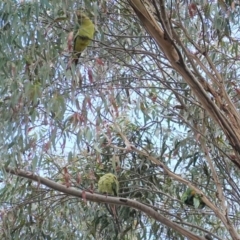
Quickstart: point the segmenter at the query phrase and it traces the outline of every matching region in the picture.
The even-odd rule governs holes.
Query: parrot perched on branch
[[[181,198],[182,202],[189,206],[195,206],[193,207],[201,209],[204,208],[206,204],[204,203],[198,193],[197,195],[196,192],[190,188],[188,188],[183,194]]]
[[[93,22],[81,11],[77,11],[76,13],[78,20],[79,27],[74,36],[74,42],[73,46],[74,56],[74,60],[75,66],[78,62],[78,60],[81,54],[85,49],[91,42],[94,36],[95,30],[95,28]]]
[[[119,183],[116,176],[115,175],[111,173],[107,173],[100,178],[98,182],[98,188],[99,192],[108,194],[116,196],[118,196],[119,187]]]
[[[116,176],[115,175],[111,173],[107,173],[101,177],[100,178],[98,182],[98,191],[105,194],[109,194],[111,195],[118,196],[119,187],[119,183]],[[112,215],[115,220],[115,227],[116,235],[119,233],[121,228],[119,223],[117,211],[115,205],[107,204],[105,204],[107,209],[111,215]]]

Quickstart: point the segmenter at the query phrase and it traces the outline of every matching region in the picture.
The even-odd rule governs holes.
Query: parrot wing
[[[117,181],[116,177],[115,175],[112,183],[112,191],[115,196],[118,196],[118,187],[119,189],[118,184],[118,179]]]

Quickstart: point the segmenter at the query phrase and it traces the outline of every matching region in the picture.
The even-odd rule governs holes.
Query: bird
[[[76,13],[78,19],[78,23],[79,27],[75,32],[74,39],[73,47],[74,55],[74,59],[73,61],[75,64],[76,65],[81,54],[87,47],[91,42],[94,36],[95,31],[95,27],[93,23],[90,19],[86,14],[79,10]]]
[[[119,188],[119,183],[116,176],[115,175],[111,173],[107,173],[101,177],[100,178],[98,182],[98,191],[101,193],[108,194],[116,196],[118,196]],[[117,236],[120,231],[121,227],[119,221],[116,207],[114,206],[116,205],[109,204],[105,204],[106,207],[109,212],[113,217],[115,220],[115,227],[116,234]]]
[[[98,182],[98,191],[101,193],[108,194],[116,196],[118,196],[119,188],[119,183],[116,176],[115,175],[111,173],[107,173],[101,177],[100,178]]]
[[[201,197],[197,194],[196,193],[193,189],[189,188],[183,193],[183,194],[181,198],[182,202],[187,205],[189,206],[193,206],[200,209],[204,208],[206,204],[202,201]]]

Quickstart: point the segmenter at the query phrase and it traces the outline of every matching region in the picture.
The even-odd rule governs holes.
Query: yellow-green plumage
[[[93,23],[85,14],[80,11],[77,11],[78,22],[80,26],[76,33],[74,37],[74,44],[73,49],[76,54],[74,58],[74,61],[76,65],[81,54],[84,50],[91,42],[94,36],[95,28]]]
[[[119,187],[119,183],[116,176],[114,174],[108,173],[107,173],[100,178],[98,182],[98,188],[99,192],[103,193],[117,196],[118,195]]]

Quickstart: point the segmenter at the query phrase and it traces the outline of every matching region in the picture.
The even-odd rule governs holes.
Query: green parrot
[[[107,173],[101,177],[100,178],[98,182],[98,191],[101,193],[108,194],[116,196],[118,196],[119,188],[119,183],[116,176],[115,175],[111,173]],[[116,234],[117,236],[119,232],[120,234],[120,229],[121,229],[118,217],[116,206],[111,204],[105,204],[106,207],[109,212],[113,217],[115,220],[115,228]]]
[[[190,188],[188,188],[183,194],[181,198],[181,201],[187,205],[189,206],[193,206],[200,209],[204,208],[206,204],[202,201],[200,196],[198,194],[197,195],[195,191]]]
[[[118,196],[119,187],[119,183],[116,176],[115,175],[111,173],[107,173],[100,178],[98,182],[98,191],[102,193],[108,194],[116,196]]]
[[[91,42],[94,36],[95,31],[95,27],[92,21],[81,11],[77,11],[76,13],[78,20],[78,24],[80,25],[79,29],[75,32],[74,39],[73,49],[75,54],[74,55],[74,60],[75,66],[78,62],[78,60],[81,54],[85,49]]]

